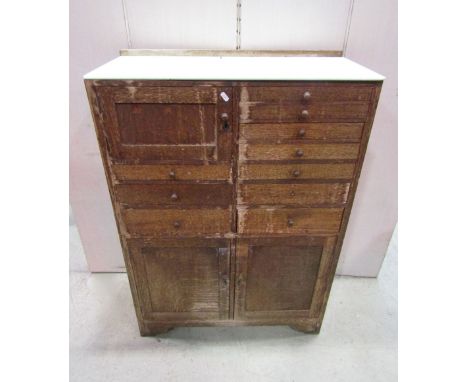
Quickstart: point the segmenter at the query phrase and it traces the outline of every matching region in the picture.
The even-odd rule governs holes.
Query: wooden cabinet
[[[382,82],[381,78],[371,72],[356,80],[338,80],[330,74],[330,80],[313,80],[316,74],[313,70],[300,81],[259,81],[227,78],[172,80],[178,76],[171,68],[161,69],[155,64],[154,73],[163,72],[160,77],[143,79],[135,71],[135,78],[109,78],[100,72],[88,76],[85,80],[120,236],[140,329],[142,336],[160,333],[176,326],[226,325],[287,325],[305,332],[319,332],[351,209]],[[180,58],[174,57],[174,69]]]

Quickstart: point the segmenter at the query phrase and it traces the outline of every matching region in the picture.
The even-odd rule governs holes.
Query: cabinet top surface
[[[268,80],[307,81],[311,80],[322,81],[382,81],[385,77],[344,57],[257,57],[179,56],[121,56],[84,75],[84,79],[105,80]]]

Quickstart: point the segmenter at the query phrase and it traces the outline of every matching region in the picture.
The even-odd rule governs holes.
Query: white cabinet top
[[[121,56],[84,75],[84,79],[149,80],[271,80],[292,80],[363,81],[380,81],[385,80],[383,76],[344,57],[274,57],[190,56]]]

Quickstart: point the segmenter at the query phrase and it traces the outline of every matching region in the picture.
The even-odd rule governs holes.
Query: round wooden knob
[[[173,224],[174,228],[176,228],[176,229],[180,227],[180,225],[181,225],[179,221],[175,221]]]
[[[221,116],[221,120],[224,121],[228,121],[229,117],[228,113],[222,113]]]
[[[298,170],[294,170],[292,174],[293,174],[294,177],[299,177],[300,175],[300,171]]]
[[[299,149],[297,149],[296,152],[296,156],[298,157],[302,157],[304,154],[303,150]]]
[[[309,91],[305,91],[303,95],[303,99],[306,101],[309,101],[311,98],[311,93]]]
[[[169,173],[169,177],[173,179],[174,179],[176,175],[174,170],[171,170]]]
[[[175,201],[176,200],[178,199],[178,195],[176,193],[172,193],[171,195],[171,199]]]
[[[288,219],[287,223],[288,227],[292,227],[294,224],[294,220],[292,219]]]
[[[304,119],[308,119],[309,117],[309,111],[307,110],[302,110],[301,115],[302,118]]]
[[[298,132],[298,136],[300,137],[304,137],[306,132],[304,128],[301,128]]]

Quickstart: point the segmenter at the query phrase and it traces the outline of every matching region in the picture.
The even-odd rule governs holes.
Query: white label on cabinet
[[[229,96],[224,92],[221,92],[220,95],[222,99],[226,102],[230,101],[229,100]]]

